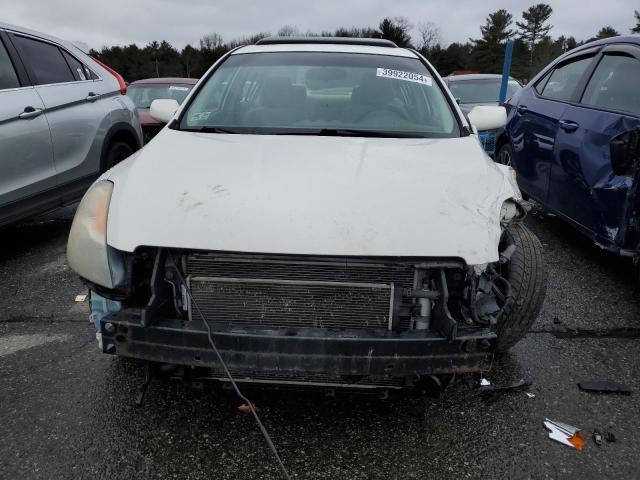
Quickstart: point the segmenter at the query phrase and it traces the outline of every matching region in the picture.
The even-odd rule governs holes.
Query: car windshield
[[[489,103],[498,102],[501,83],[501,78],[493,79],[457,80],[450,79],[448,85],[451,92],[454,97],[464,104],[471,103]],[[506,99],[511,98],[518,90],[522,88],[518,82],[514,80],[509,80],[507,88]]]
[[[179,129],[227,133],[334,135],[408,137],[450,137],[459,135],[458,125],[442,91],[427,69],[418,59],[383,55],[323,52],[267,52],[232,55],[218,68],[197,93],[181,118]]]
[[[182,103],[193,86],[189,84],[136,84],[128,86],[127,93],[137,108],[149,108],[153,100],[160,99],[173,99],[180,103]]]

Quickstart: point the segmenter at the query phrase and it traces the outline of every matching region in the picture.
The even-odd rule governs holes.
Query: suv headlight
[[[89,189],[82,199],[74,217],[68,240],[67,249],[68,262],[71,268],[82,277],[96,284],[112,289],[114,285],[109,262],[109,255],[106,238],[107,220],[109,205],[113,189],[113,182],[104,180],[96,183]]]

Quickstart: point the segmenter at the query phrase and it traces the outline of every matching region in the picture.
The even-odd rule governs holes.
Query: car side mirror
[[[610,156],[612,169],[615,175],[632,175],[635,163],[640,159],[640,128],[627,132],[620,135],[611,140],[610,145]]]
[[[494,130],[505,126],[507,119],[506,109],[501,106],[476,106],[468,113],[468,118],[472,125],[479,131]]]
[[[173,99],[157,99],[153,100],[150,106],[150,113],[151,117],[158,121],[162,123],[168,123],[172,119],[179,107],[179,105],[177,101]]]

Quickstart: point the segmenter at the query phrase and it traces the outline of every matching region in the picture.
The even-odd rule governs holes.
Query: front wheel
[[[496,156],[495,161],[500,164],[507,166],[513,167],[512,161],[513,159],[513,150],[508,142],[501,147]]]
[[[511,289],[512,301],[509,308],[499,320],[497,326],[497,352],[505,352],[523,338],[539,314],[546,294],[546,272],[542,252],[542,246],[536,235],[520,222],[514,222],[505,229],[501,243],[501,252],[510,245],[516,246],[508,262],[500,267],[500,273],[509,282]]]

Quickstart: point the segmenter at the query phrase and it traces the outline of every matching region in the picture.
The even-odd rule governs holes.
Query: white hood
[[[503,200],[519,195],[507,172],[488,159],[474,136],[450,139],[403,139],[297,136],[233,135],[183,132],[165,129],[141,151],[106,174],[115,184],[108,217],[107,243],[117,249],[132,252],[138,245],[255,253],[360,256],[461,257],[469,264],[480,264],[498,260],[499,216]]]

